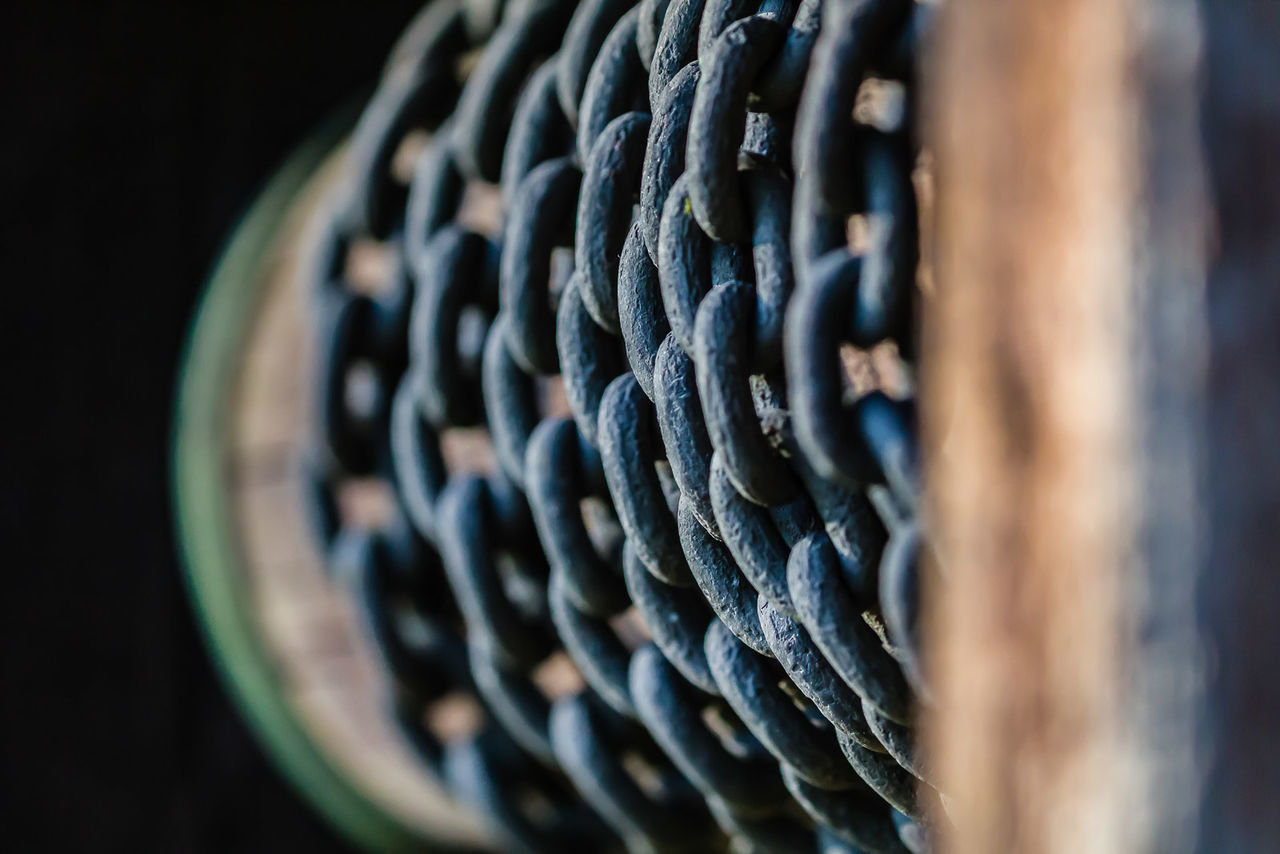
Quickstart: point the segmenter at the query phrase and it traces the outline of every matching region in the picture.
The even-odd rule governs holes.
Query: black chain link
[[[319,359],[315,450],[308,461],[315,526],[330,569],[352,587],[391,676],[392,706],[411,744],[453,793],[488,819],[503,850],[752,851],[925,851],[940,800],[911,725],[928,694],[919,663],[916,622],[919,484],[913,406],[902,394],[852,384],[846,361],[878,346],[904,377],[912,375],[919,240],[915,171],[916,53],[931,7],[902,0],[433,0],[406,33],[350,143],[342,191],[327,210],[313,265]],[[437,702],[457,694],[479,699],[484,720],[472,734],[442,737],[429,718]],[[372,243],[391,255],[380,289],[363,288],[348,274],[358,245]],[[494,464],[462,465],[448,444],[482,427]],[[347,492],[373,482],[391,499],[379,519],[353,511]],[[397,156],[418,131],[431,133],[406,182],[395,173]],[[862,110],[859,99],[892,80],[900,109]],[[489,229],[470,210],[496,181],[500,212]],[[566,653],[581,683],[567,691],[545,673]],[[850,220],[862,222],[863,239],[850,240]]]

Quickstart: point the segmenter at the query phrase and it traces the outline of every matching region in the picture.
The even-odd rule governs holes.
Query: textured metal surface
[[[911,386],[918,244],[915,56],[931,7],[906,0],[713,0],[433,2],[405,35],[353,138],[347,184],[330,209],[312,267],[319,358],[315,450],[308,460],[316,532],[333,573],[354,589],[392,678],[392,704],[412,744],[455,794],[490,820],[504,850],[714,851],[926,851],[938,797],[912,733],[915,711],[928,696],[916,655],[917,457]],[[466,733],[437,726],[439,705],[458,695],[477,697],[484,711]],[[352,282],[353,258],[364,244],[380,244],[390,257],[375,289]],[[493,465],[460,463],[449,436],[486,432]],[[501,212],[490,230],[468,215],[469,198],[496,183]],[[388,497],[381,514],[358,514],[343,493],[372,481]],[[395,166],[417,131],[432,133],[405,182]],[[580,676],[545,678],[565,653]],[[877,383],[875,366],[889,365],[904,382]]]

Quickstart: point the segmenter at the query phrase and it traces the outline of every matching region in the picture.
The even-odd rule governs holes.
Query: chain
[[[351,589],[390,675],[390,704],[410,744],[453,794],[488,819],[502,850],[922,852],[943,812],[911,723],[929,695],[917,656],[918,472],[911,394],[919,254],[915,64],[932,6],[894,0],[433,0],[407,30],[351,140],[341,188],[325,211],[311,265],[318,357],[314,451],[306,459],[313,523],[329,569]],[[436,714],[452,698],[474,702],[478,724],[449,734]],[[356,262],[371,245],[388,259],[367,287]],[[397,164],[426,133],[408,176]]]

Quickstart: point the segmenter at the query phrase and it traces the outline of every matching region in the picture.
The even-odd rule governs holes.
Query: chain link
[[[341,191],[326,210],[311,264],[318,356],[314,450],[307,459],[313,525],[331,572],[351,587],[390,675],[390,704],[411,745],[454,794],[488,819],[502,850],[923,852],[942,811],[911,723],[929,695],[917,653],[918,478],[913,403],[900,392],[850,382],[849,360],[888,359],[903,377],[912,375],[919,252],[915,64],[931,6],[898,0],[434,0],[407,30],[351,140]],[[469,735],[444,735],[430,720],[435,704],[454,695],[478,699],[482,720]],[[359,245],[372,243],[392,257],[378,288],[361,287],[348,272]],[[380,484],[390,507],[375,520],[351,510],[348,491]],[[460,463],[449,442],[482,429],[494,463]],[[865,110],[861,101],[885,80],[899,93],[900,109]],[[483,228],[468,207],[496,183],[497,223]],[[394,167],[409,139],[430,133],[406,181]],[[566,655],[579,676],[548,681],[545,672]]]

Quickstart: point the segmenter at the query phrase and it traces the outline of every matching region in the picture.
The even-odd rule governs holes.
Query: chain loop
[[[928,535],[921,523],[914,401],[904,397],[914,359],[920,234],[915,183],[916,64],[929,7],[906,0],[436,0],[409,27],[352,138],[343,184],[317,231],[309,273],[314,291],[316,442],[306,461],[309,512],[330,573],[349,587],[391,679],[389,707],[417,754],[459,799],[488,818],[500,850],[759,851],[924,852],[945,806],[911,725],[919,704],[931,702],[919,657],[918,590]],[[480,702],[480,720],[470,734],[443,736],[429,723],[433,706],[461,693]],[[379,487],[387,510],[374,520],[350,512],[346,489]],[[355,260],[372,244],[387,256],[374,288]],[[885,80],[898,88],[900,110],[865,106]],[[882,381],[885,359],[906,383]]]

